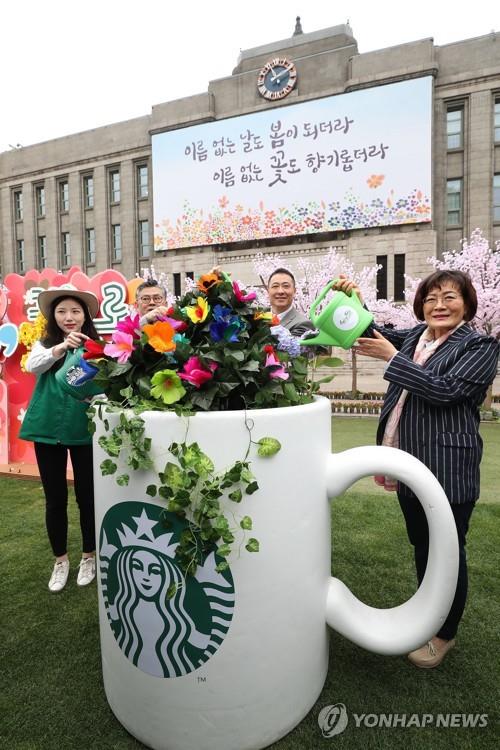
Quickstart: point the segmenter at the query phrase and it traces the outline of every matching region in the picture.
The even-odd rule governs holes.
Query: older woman
[[[466,536],[471,515],[480,492],[479,467],[482,455],[482,441],[479,431],[479,408],[496,374],[499,346],[495,338],[479,335],[467,323],[474,318],[477,308],[476,292],[468,275],[458,271],[436,271],[420,282],[413,305],[416,318],[424,322],[407,331],[375,326],[371,337],[360,337],[357,342],[357,353],[387,361],[383,377],[389,382],[377,433],[377,443],[401,448],[419,459],[433,472],[446,492],[456,522],[459,544],[459,571],[456,593],[448,617],[439,631],[427,644],[409,654],[410,661],[418,667],[432,668],[440,664],[448,651],[455,645],[455,635],[464,610],[467,592]],[[425,573],[428,551],[428,529],[424,511],[413,493],[404,484],[395,482],[389,477],[376,477],[376,481],[389,490],[396,490],[405,521],[409,539],[414,548],[417,577],[419,585]],[[334,287],[348,293],[360,291],[354,282],[342,277]]]

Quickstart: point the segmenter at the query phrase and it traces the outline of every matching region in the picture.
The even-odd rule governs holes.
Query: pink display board
[[[98,297],[100,305],[98,316],[93,320],[98,331],[103,337],[113,331],[118,321],[128,314],[130,303],[135,299],[135,288],[142,279],[135,279],[129,282],[122,274],[114,270],[107,270],[89,278],[77,265],[64,274],[53,269],[31,270],[24,275],[8,274],[0,291],[0,464],[24,462],[35,464],[34,450],[31,443],[19,439],[19,430],[35,384],[35,377],[22,371],[20,361],[27,348],[19,340],[19,326],[26,321],[34,322],[39,312],[38,301],[39,294],[50,287],[71,284],[79,290],[93,292]]]

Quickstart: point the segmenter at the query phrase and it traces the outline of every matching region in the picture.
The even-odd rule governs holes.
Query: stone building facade
[[[360,55],[350,26],[340,25],[243,51],[231,75],[209,82],[207,92],[152,106],[149,115],[0,154],[0,274],[53,267],[61,270],[79,264],[90,276],[111,266],[130,278],[153,261],[156,269],[169,274],[171,290],[178,290],[184,276],[204,272],[214,264],[221,264],[244,282],[257,282],[251,262],[257,252],[278,252],[293,265],[298,256],[323,254],[331,245],[346,253],[358,268],[382,260],[385,264],[387,297],[394,295],[398,274],[420,275],[426,271],[426,258],[459,246],[460,240],[479,226],[491,242],[500,239],[500,38],[495,33],[438,47],[429,38]],[[154,254],[151,145],[151,135],[168,130],[427,75],[434,79],[432,180],[433,188],[433,223],[385,227],[224,246],[197,247]],[[296,88],[280,103],[267,101],[259,95],[256,84],[259,69],[276,55],[293,59],[298,73]]]

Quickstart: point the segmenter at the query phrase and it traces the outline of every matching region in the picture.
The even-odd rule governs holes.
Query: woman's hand
[[[347,278],[345,274],[340,274],[333,285],[332,289],[336,291],[340,291],[344,292],[347,296],[351,296],[352,291],[356,293],[361,303],[363,304],[363,299],[361,291],[359,287],[356,282]]]
[[[364,337],[358,338],[353,347],[357,353],[377,359],[388,361],[397,353],[397,349],[382,334],[375,330],[372,331],[375,338],[366,338]]]
[[[60,358],[65,355],[67,351],[79,348],[89,337],[82,333],[81,332],[71,331],[62,343],[53,346],[52,353],[56,358]]]

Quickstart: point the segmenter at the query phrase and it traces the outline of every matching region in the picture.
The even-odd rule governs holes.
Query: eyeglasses
[[[461,295],[458,295],[453,293],[449,293],[442,296],[435,295],[431,295],[424,298],[423,304],[431,307],[435,307],[439,303],[446,305],[450,305],[457,301],[462,299]]]
[[[147,295],[143,295],[137,298],[140,302],[149,303],[152,301],[155,303],[160,303],[164,301],[164,297],[161,295],[152,295],[154,296]]]

